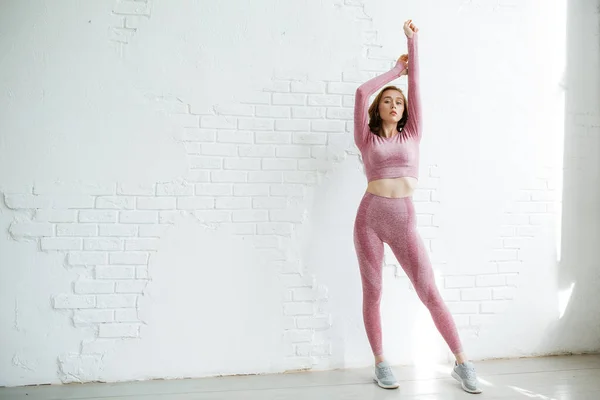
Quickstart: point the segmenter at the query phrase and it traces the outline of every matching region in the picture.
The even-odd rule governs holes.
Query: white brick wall
[[[13,210],[34,209],[37,222],[14,223],[10,230],[12,237],[41,238],[42,251],[66,251],[69,265],[95,265],[95,281],[76,281],[71,294],[56,294],[54,308],[72,309],[79,324],[99,325],[99,338],[138,337],[139,327],[128,322],[126,318],[115,318],[114,313],[124,308],[134,308],[148,282],[143,271],[134,268],[146,268],[152,254],[160,248],[160,236],[176,210],[192,213],[200,220],[218,224],[229,223],[228,228],[235,234],[256,234],[262,240],[275,240],[279,237],[289,237],[305,219],[304,207],[289,207],[288,199],[302,197],[319,179],[318,171],[325,172],[331,168],[331,161],[317,158],[327,153],[328,139],[338,134],[351,135],[354,91],[359,83],[392,65],[392,60],[365,60],[362,71],[346,72],[329,81],[282,78],[263,90],[268,93],[239,104],[215,107],[215,115],[192,114],[193,107],[165,102],[164,109],[176,111],[171,116],[184,130],[183,138],[191,170],[202,174],[201,179],[140,185],[123,183],[103,187],[44,183],[34,186],[31,193],[5,194],[5,203]],[[507,213],[498,246],[489,254],[490,266],[485,275],[461,275],[444,277],[443,285],[452,313],[477,327],[486,321],[479,315],[494,313],[514,295],[520,269],[519,248],[525,245],[523,238],[535,236],[536,230],[530,219],[547,217],[554,192],[548,190],[548,180],[540,179],[532,189],[523,191],[517,210]],[[281,312],[291,321],[285,337],[292,349],[286,366],[299,368],[319,363],[318,358],[330,355],[330,344],[309,343],[315,331],[330,327],[329,316],[318,314],[315,281],[308,275],[297,275],[298,266],[282,269],[281,280],[285,294]],[[433,252],[438,228],[433,220],[440,204],[436,197],[440,170],[434,166],[423,169],[420,189],[415,193],[420,231]],[[150,4],[122,0],[117,4],[114,14],[124,25],[115,28],[113,39],[121,45],[128,42],[137,29],[128,26],[129,17],[149,16]],[[112,309],[112,313],[80,314],[80,308]],[[285,256],[263,253],[272,262],[285,262]],[[385,263],[399,267],[388,251]],[[345,1],[348,6],[362,10],[362,3]]]
[[[69,291],[53,294],[49,303],[57,311],[70,313],[72,324],[81,331],[91,329],[96,338],[83,340],[80,353],[58,357],[64,383],[72,379],[67,372],[97,360],[121,339],[144,340],[142,313],[142,300],[152,283],[149,268],[164,244],[165,232],[175,228],[180,216],[190,216],[216,230],[246,238],[269,269],[276,271],[281,293],[280,316],[283,325],[284,363],[285,369],[326,368],[335,357],[331,335],[347,314],[328,301],[333,294],[315,271],[322,266],[307,263],[298,250],[302,229],[310,221],[314,195],[340,162],[349,160],[354,168],[358,163],[351,137],[355,87],[391,66],[396,59],[380,42],[376,27],[361,0],[336,1],[342,13],[350,17],[362,31],[364,57],[355,68],[333,73],[275,72],[271,81],[260,91],[240,95],[237,101],[213,106],[210,112],[180,97],[157,96],[158,107],[178,130],[177,139],[185,150],[188,172],[173,181],[99,183],[40,181],[21,190],[2,192],[2,200],[15,218],[8,227],[9,240],[38,242],[35,251],[65,256],[65,268],[87,267],[91,274],[72,279]],[[528,255],[556,216],[560,196],[555,165],[539,165],[530,180],[512,191],[503,206],[499,225],[489,239],[481,265],[460,266],[451,263],[443,245],[451,229],[440,218],[445,206],[442,188],[452,178],[429,152],[434,146],[425,139],[420,184],[415,196],[418,227],[432,257],[435,270],[442,271],[439,287],[462,332],[480,331],[489,326],[512,305],[524,283],[523,272],[539,266]],[[124,62],[128,44],[144,33],[154,8],[152,0],[117,0],[113,9],[113,24],[108,37]],[[497,12],[520,13],[520,6],[479,2],[461,5],[461,11],[478,15]],[[600,125],[598,114],[579,113],[573,118],[583,137],[594,137]],[[402,289],[412,289],[392,253],[386,247],[385,268],[393,268]],[[351,248],[335,248],[330,251],[354,254]],[[424,50],[435,48],[430,42],[424,44]]]

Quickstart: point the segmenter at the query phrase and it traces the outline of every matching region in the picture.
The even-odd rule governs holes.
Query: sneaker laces
[[[465,373],[466,379],[471,380],[475,380],[476,378],[476,373],[474,367],[470,365],[465,365],[467,364],[463,365],[463,369]]]
[[[390,366],[386,366],[384,367],[378,367],[379,370],[382,376],[382,378],[390,378],[394,375]]]

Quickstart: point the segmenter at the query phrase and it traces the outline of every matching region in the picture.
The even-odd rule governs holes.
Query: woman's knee
[[[436,287],[427,286],[427,287],[416,291],[420,299],[424,304],[428,308],[435,308],[443,306],[443,300],[439,292]]]

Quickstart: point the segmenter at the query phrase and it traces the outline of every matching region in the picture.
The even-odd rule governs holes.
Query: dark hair
[[[402,90],[395,86],[387,86],[381,90],[381,91],[376,97],[373,102],[370,106],[368,110],[369,118],[369,122],[368,124],[371,132],[379,136],[380,136],[382,124],[382,120],[379,114],[378,110],[379,104],[383,95],[385,91],[390,90],[395,90],[400,92],[404,101],[404,109],[403,114],[397,125],[397,130],[400,131],[405,125],[407,121],[408,116],[408,112],[407,101],[405,96]]]

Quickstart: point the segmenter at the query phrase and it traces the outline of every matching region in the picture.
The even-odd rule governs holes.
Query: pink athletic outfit
[[[360,269],[363,294],[363,318],[368,339],[375,357],[383,353],[380,313],[384,243],[388,244],[412,283],[420,299],[428,309],[438,330],[454,354],[463,351],[454,321],[436,286],[432,266],[426,249],[416,228],[416,219],[412,197],[390,198],[379,196],[366,192],[359,206],[354,227],[354,242]],[[380,137],[370,131],[368,124],[368,102],[371,95],[391,81],[399,77],[406,65],[400,60],[391,70],[368,81],[357,89],[355,98],[354,125],[355,142],[362,156],[368,181],[385,178],[410,177],[418,178],[419,160],[419,146],[422,134],[421,105],[419,89],[418,37],[416,33],[408,41],[409,66],[408,75],[408,97],[407,101],[408,119],[403,130],[390,138]]]

